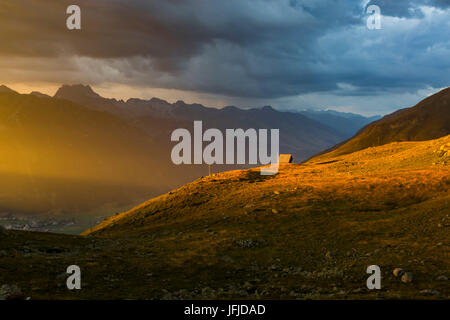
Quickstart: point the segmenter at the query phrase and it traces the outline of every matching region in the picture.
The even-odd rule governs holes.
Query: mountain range
[[[188,104],[182,101],[172,103],[156,98],[148,100],[137,99],[121,100],[103,98],[92,90],[91,86],[79,85],[63,85],[53,97],[72,101],[96,110],[109,112],[129,120],[136,126],[144,130],[149,134],[165,140],[175,128],[191,128],[194,120],[202,120],[205,128],[217,128],[223,130],[227,128],[240,128],[245,129],[252,128],[259,129],[263,128],[267,129],[280,128],[280,148],[282,153],[292,153],[296,161],[300,161],[317,152],[322,150],[327,146],[331,146],[353,135],[328,125],[327,120],[319,115],[314,119],[303,114],[294,112],[280,112],[267,105],[262,108],[242,109],[232,106],[228,106],[221,109],[206,107],[200,104]],[[344,127],[347,122],[348,118],[335,115],[335,123],[342,121]],[[363,122],[358,129],[367,123]]]

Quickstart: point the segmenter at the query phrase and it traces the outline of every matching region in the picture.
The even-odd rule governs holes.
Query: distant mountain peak
[[[64,98],[74,96],[83,96],[96,97],[100,97],[100,95],[95,92],[89,85],[76,84],[74,85],[64,85],[59,88],[54,97],[59,98]]]
[[[276,110],[272,107],[268,105],[261,108],[263,109],[260,110],[267,111],[274,111]]]

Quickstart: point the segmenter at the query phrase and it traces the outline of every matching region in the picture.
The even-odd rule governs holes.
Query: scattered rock
[[[14,285],[4,285],[0,287],[0,300],[6,300],[21,299],[25,298],[21,290],[18,286]]]
[[[404,283],[408,283],[412,282],[413,278],[412,274],[411,272],[407,272],[402,275],[401,280]]]
[[[448,281],[448,277],[444,276],[446,275],[440,275],[442,276],[438,276],[436,280],[441,281]]]
[[[401,268],[395,268],[393,271],[394,276],[397,277],[402,277],[404,275],[405,271]]]
[[[276,195],[279,195],[281,193],[278,191],[274,191],[275,196]]]
[[[248,248],[259,247],[265,245],[266,241],[265,240],[261,240],[255,239],[256,240],[250,239],[239,239],[234,242],[234,244],[242,248]]]
[[[428,289],[424,289],[426,290],[421,290],[420,292],[421,294],[430,295],[440,295],[440,292],[436,290]]]

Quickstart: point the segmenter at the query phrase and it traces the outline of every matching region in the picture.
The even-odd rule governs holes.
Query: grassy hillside
[[[431,141],[394,143],[338,157],[325,157],[302,164],[284,164],[276,176],[261,176],[257,169],[227,172],[200,179],[107,220],[85,233],[85,238],[36,233],[10,232],[0,242],[0,251],[4,253],[0,270],[0,283],[18,284],[27,295],[37,298],[140,298],[177,299],[200,298],[293,299],[332,299],[417,298],[450,299],[450,286],[445,278],[450,276],[449,236],[450,216],[450,136]],[[83,290],[70,293],[64,286],[64,272],[66,267],[74,262],[84,270]],[[370,291],[366,289],[366,268],[374,263],[382,268],[382,290]],[[413,273],[413,283],[403,283],[391,274],[397,266]]]

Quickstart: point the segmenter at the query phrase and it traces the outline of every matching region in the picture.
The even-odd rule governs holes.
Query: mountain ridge
[[[170,103],[162,99],[154,98],[147,100],[131,98],[126,101],[104,98],[97,94],[92,94],[92,88],[84,85],[76,85],[72,86],[64,85],[57,92],[54,97],[69,100],[100,110],[113,113],[129,120],[135,125],[153,136],[163,139],[175,129],[185,127],[191,128],[193,121],[199,120],[203,121],[204,128],[213,128],[224,129],[229,128],[280,129],[280,141],[281,153],[293,153],[297,162],[305,159],[324,148],[329,147],[346,138],[346,135],[325,124],[300,114],[278,111],[269,106],[261,108],[242,109],[234,106],[228,106],[220,109],[207,107],[201,104],[195,103],[189,104],[179,100],[174,103]],[[159,128],[157,132],[151,128]]]
[[[334,128],[338,131],[342,132],[349,137],[351,137],[357,133],[360,129],[364,127],[368,124],[378,120],[382,117],[380,116],[375,116],[365,117],[361,115],[353,113],[338,112],[333,110],[322,110],[318,111],[312,110],[305,110],[303,111],[297,111],[300,113],[324,124]]]

